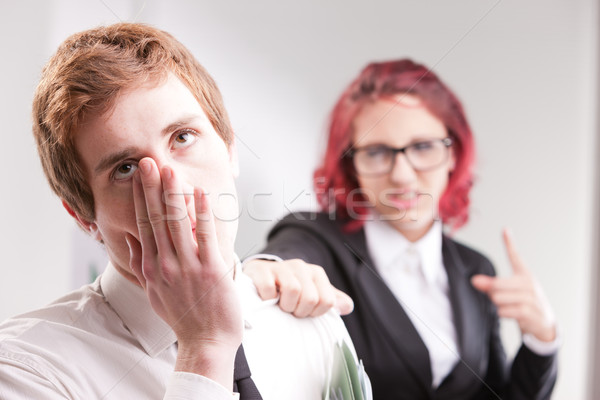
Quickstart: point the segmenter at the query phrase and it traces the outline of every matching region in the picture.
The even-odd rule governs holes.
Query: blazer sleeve
[[[514,400],[534,400],[550,399],[557,376],[557,355],[543,356],[538,355],[522,344],[517,353],[512,363],[507,365],[506,357],[500,337],[498,315],[492,317],[494,321],[490,339],[489,362],[485,382],[492,391],[504,398]]]
[[[329,246],[325,243],[323,239],[316,235],[312,229],[306,228],[307,224],[298,224],[288,223],[284,220],[272,229],[268,236],[268,242],[265,248],[260,252],[266,254],[272,254],[280,257],[285,260],[290,259],[301,259],[305,262],[321,266],[331,265],[333,261],[333,256]]]
[[[541,356],[536,354],[524,345],[522,345],[513,362],[511,370],[511,384],[508,392],[511,399],[550,399],[557,376],[557,355]]]

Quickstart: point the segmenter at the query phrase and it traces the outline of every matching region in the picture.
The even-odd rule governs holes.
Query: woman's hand
[[[182,186],[171,167],[163,166],[160,172],[155,162],[148,157],[139,161],[139,169],[134,176],[133,189],[136,218],[139,232],[139,241],[129,234],[126,239],[130,249],[130,267],[144,289],[155,312],[173,329],[178,341],[178,356],[175,370],[199,373],[218,382],[231,389],[234,357],[241,342],[243,328],[240,303],[232,279],[232,266],[226,265],[220,253],[211,208],[205,195],[199,188],[194,190],[194,206],[189,206],[190,194],[183,195]]]
[[[261,298],[267,300],[280,296],[279,305],[282,310],[291,313],[297,317],[315,317],[323,314],[334,306],[343,316],[353,311],[353,301],[348,295],[332,286],[323,268],[313,264],[309,264],[299,259],[295,259],[278,262],[258,259],[254,259],[245,264],[244,271],[253,281]]]
[[[513,272],[512,276],[505,278],[482,275],[476,275],[472,277],[471,282],[475,288],[487,294],[498,309],[498,316],[516,319],[523,334],[530,333],[541,341],[548,342],[556,340],[556,324],[554,315],[549,303],[543,292],[541,287],[533,275],[525,266],[515,248],[510,234],[506,228],[503,232],[503,237]]]

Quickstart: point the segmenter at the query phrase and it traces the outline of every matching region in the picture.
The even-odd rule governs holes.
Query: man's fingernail
[[[150,171],[151,170],[151,166],[149,162],[141,162],[140,164],[140,168],[143,174],[147,175]]]

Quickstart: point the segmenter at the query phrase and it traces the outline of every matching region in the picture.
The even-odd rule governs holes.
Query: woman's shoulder
[[[342,220],[338,215],[329,213],[313,211],[303,211],[301,212],[294,212],[290,213],[281,219],[275,226],[276,229],[287,228],[298,228],[311,231],[318,233],[328,234],[341,231],[346,221]]]
[[[334,214],[313,211],[311,212],[298,212],[290,213],[279,221],[272,229],[269,234],[269,240],[277,238],[288,241],[293,240],[299,241],[301,237],[304,241],[312,243],[315,246],[320,247],[324,246],[330,248],[337,249],[346,248],[345,243],[355,244],[359,247],[364,247],[364,232],[362,228],[352,230],[348,229],[348,219],[344,219]]]

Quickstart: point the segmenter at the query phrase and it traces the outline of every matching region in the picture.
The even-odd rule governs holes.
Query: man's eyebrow
[[[98,175],[113,165],[121,160],[131,157],[131,155],[135,153],[137,149],[134,147],[129,147],[122,150],[108,155],[102,158],[97,164],[94,170],[94,174]]]
[[[98,175],[119,161],[130,157],[137,152],[138,149],[134,147],[129,147],[119,151],[108,155],[104,157],[99,161],[94,169],[95,174]],[[162,135],[167,135],[175,131],[181,127],[202,119],[202,115],[198,114],[187,114],[165,127],[161,132]]]
[[[169,134],[183,126],[184,126],[202,119],[202,115],[196,114],[188,114],[181,117],[176,121],[170,124],[161,131],[163,135]]]

